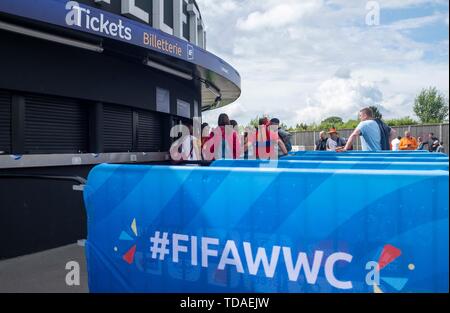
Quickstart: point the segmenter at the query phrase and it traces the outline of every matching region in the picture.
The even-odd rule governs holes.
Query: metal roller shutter
[[[157,152],[161,151],[162,147],[162,133],[161,129],[162,125],[159,114],[152,112],[138,111],[137,143],[138,143],[137,147],[139,152]]]
[[[88,112],[87,107],[75,100],[55,97],[37,96],[25,96],[25,149],[26,153],[74,153],[87,152],[88,148]]]
[[[5,153],[11,153],[11,95],[6,92],[0,91],[0,154]]]
[[[132,151],[133,141],[133,114],[131,108],[109,105],[104,105],[104,146],[105,152],[127,152]]]

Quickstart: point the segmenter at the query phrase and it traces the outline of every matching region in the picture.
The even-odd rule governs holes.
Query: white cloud
[[[304,1],[291,2],[287,1],[283,3],[274,6],[263,12],[259,11],[251,12],[246,18],[237,20],[237,28],[246,31],[254,31],[266,28],[282,27],[295,22],[305,16],[318,11],[322,6],[322,2],[319,0],[302,0]]]
[[[375,105],[380,106],[383,101],[383,94],[373,82],[350,78],[348,79],[334,77],[321,83],[313,95],[307,99],[307,105],[296,110],[296,118],[303,121],[306,120],[318,122],[330,116],[341,116],[344,120],[351,119],[355,119],[359,110],[363,107]]]
[[[322,1],[276,0],[198,0],[204,18],[208,26],[208,49],[230,63],[240,72],[242,79],[242,96],[237,102],[225,108],[209,112],[204,115],[208,122],[215,123],[219,113],[225,112],[242,124],[246,124],[251,119],[265,114],[279,118],[290,126],[302,122],[315,122],[332,115],[340,115],[344,118],[353,118],[362,105],[380,104],[386,117],[412,116],[412,103],[416,94],[424,87],[436,86],[448,95],[449,86],[448,39],[437,41],[416,41],[409,34],[426,26],[438,23],[448,23],[448,3],[446,10],[436,10],[432,15],[419,18],[402,17],[395,22],[377,27],[365,26],[365,0],[326,0]],[[380,1],[382,8],[391,7],[397,10],[442,2],[429,0]]]

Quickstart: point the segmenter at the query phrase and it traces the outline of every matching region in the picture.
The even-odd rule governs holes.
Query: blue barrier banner
[[[402,157],[400,158],[396,157],[372,156],[374,155],[360,156],[346,156],[338,154],[333,154],[331,155],[311,155],[289,156],[281,157],[280,160],[289,160],[293,161],[297,160],[324,161],[341,161],[364,162],[445,162],[449,162],[449,157]]]
[[[401,292],[448,292],[449,268],[448,171],[342,170],[283,169],[269,168],[208,168],[118,165],[99,165],[90,172],[84,194],[88,218],[88,237],[86,248],[90,291],[95,292],[206,293],[251,292],[327,293],[354,292],[362,293]]]
[[[385,151],[375,152],[353,151],[349,151],[344,153],[340,153],[324,151],[300,151],[298,152],[291,152],[290,155],[293,156],[305,156],[305,155],[309,156],[313,155],[326,156],[352,156],[361,157],[365,156],[382,157],[400,157],[398,158],[405,157],[440,157],[447,158],[448,155],[441,153],[429,153],[428,151],[420,152],[416,151],[406,152],[391,152]]]
[[[449,170],[449,163],[441,162],[363,162],[341,161],[285,161],[281,160],[277,161],[249,160],[217,160],[210,165],[213,167],[231,167],[235,168],[239,167],[258,168],[264,168],[268,167],[279,168],[319,169],[356,169],[401,170]]]

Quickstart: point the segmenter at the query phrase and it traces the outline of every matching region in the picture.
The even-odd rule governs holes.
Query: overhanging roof
[[[241,93],[241,79],[239,73],[229,64],[220,58],[209,52],[184,40],[168,34],[144,24],[107,12],[80,3],[80,7],[89,9],[91,17],[102,16],[112,23],[122,23],[131,30],[133,37],[129,39],[93,30],[80,23],[82,25],[68,25],[66,21],[66,15],[68,11],[66,8],[67,0],[41,0],[37,1],[17,0],[0,0],[0,12],[11,16],[15,16],[31,21],[54,26],[59,29],[73,34],[79,33],[87,36],[100,44],[105,43],[101,50],[113,47],[121,49],[130,49],[135,52],[134,57],[147,58],[180,72],[190,75],[201,84],[201,95],[203,111],[228,105],[238,99]],[[162,47],[158,42],[163,42],[178,48],[176,53]],[[152,36],[153,40],[150,44],[144,42],[144,34]]]

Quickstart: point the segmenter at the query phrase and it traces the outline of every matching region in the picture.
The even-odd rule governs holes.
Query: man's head
[[[400,136],[396,138],[399,140],[401,140],[403,138]]]
[[[230,123],[231,127],[232,125],[234,129],[235,128],[239,125],[238,124],[236,120],[231,120]]]
[[[270,124],[270,123],[267,117],[263,117],[265,118],[260,118],[259,121],[259,126],[269,126]]]
[[[405,138],[411,139],[409,138],[413,137],[411,136],[411,132],[410,131],[406,131],[405,134]]]
[[[326,132],[325,131],[321,131],[319,135],[321,139],[325,139],[326,137]]]
[[[335,128],[331,128],[329,132],[327,133],[329,134],[331,138],[335,140],[338,136],[338,133],[336,129]]]
[[[361,121],[364,121],[373,119],[374,115],[372,109],[368,108],[363,108],[359,113],[359,117]]]
[[[218,126],[226,126],[230,125],[230,121],[228,115],[224,113],[223,113],[219,115],[218,122]]]
[[[210,127],[208,123],[203,123],[201,126],[202,136],[209,136],[210,131]]]
[[[270,124],[275,126],[279,126],[280,124],[280,120],[277,118],[273,118],[270,120]]]
[[[428,139],[432,139],[434,137],[434,133],[429,133],[428,137],[430,138]]]
[[[422,137],[419,137],[417,138],[419,142],[422,142]]]

